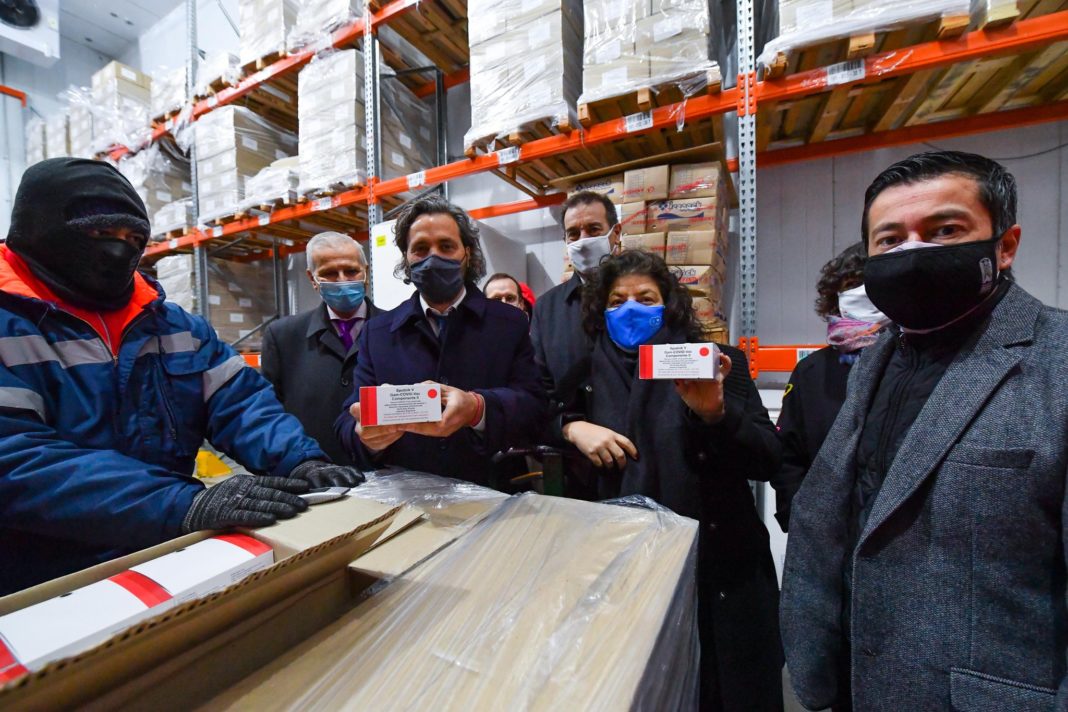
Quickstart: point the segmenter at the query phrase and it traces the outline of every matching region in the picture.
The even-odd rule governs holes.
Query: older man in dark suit
[[[492,455],[515,445],[527,444],[541,433],[546,416],[547,404],[534,362],[526,317],[518,309],[486,298],[475,283],[486,274],[476,223],[462,210],[435,195],[408,203],[396,222],[396,243],[404,255],[397,271],[417,287],[416,294],[396,308],[372,320],[361,333],[353,392],[335,426],[339,440],[357,458],[462,479],[485,485],[502,486],[504,473],[492,464]],[[426,381],[441,383],[443,410],[440,422],[363,427],[358,423],[360,386],[407,385]]]
[[[1068,367],[1068,313],[1042,305],[1012,281],[1011,269],[1020,240],[1014,179],[999,163],[971,154],[941,152],[916,155],[885,170],[867,190],[862,230],[870,256],[865,267],[865,285],[872,302],[896,324],[865,352],[851,373],[846,402],[795,499],[784,576],[781,621],[787,661],[798,697],[807,707],[867,710],[1062,710],[1068,708],[1065,532],[1068,449],[1068,399],[1063,386]]]
[[[307,433],[314,438],[335,463],[355,464],[334,435],[333,424],[345,400],[352,392],[352,375],[357,353],[357,339],[368,319],[382,312],[365,295],[368,270],[362,247],[349,236],[335,232],[325,232],[312,237],[307,246],[307,277],[324,302],[307,312],[277,320],[269,325],[264,336],[261,360],[262,373],[272,384],[285,409],[299,419]]]

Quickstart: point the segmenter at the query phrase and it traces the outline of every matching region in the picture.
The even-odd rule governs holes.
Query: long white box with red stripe
[[[718,350],[712,343],[687,343],[683,344],[639,345],[639,378],[645,380],[711,380],[717,378]]]
[[[361,426],[371,426],[436,422],[441,420],[441,388],[436,384],[415,384],[398,386],[389,385],[364,387],[360,387],[360,404]]]
[[[50,662],[87,650],[145,619],[192,599],[208,595],[274,563],[273,551],[270,546],[247,535],[234,533],[215,536],[138,565],[102,580],[0,617],[0,683],[43,668]]]

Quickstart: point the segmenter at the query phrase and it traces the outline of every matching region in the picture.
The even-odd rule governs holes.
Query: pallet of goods
[[[192,126],[197,149],[197,171],[199,200],[198,213],[201,221],[207,224],[219,224],[231,221],[245,201],[245,182],[275,161],[295,154],[297,147],[296,137],[274,125],[244,107],[224,106],[204,115]]]
[[[555,132],[565,132],[577,127],[576,102],[582,88],[582,5],[578,0],[473,0],[469,4],[470,15],[479,19],[469,25],[471,51],[470,74],[472,127],[464,137],[465,154],[469,156],[494,150],[499,145],[514,145]]]
[[[243,214],[255,209],[268,213],[279,207],[294,205],[298,202],[299,172],[299,157],[287,157],[276,161],[261,170],[254,176],[247,179],[245,187],[245,197],[241,207]]]
[[[186,86],[187,78],[185,65],[172,69],[165,69],[157,70],[153,75],[151,91],[151,103],[150,107],[153,125],[163,123],[177,114],[186,103]]]
[[[137,147],[148,140],[150,134],[151,96],[151,77],[114,60],[92,76],[91,89],[91,104],[94,114],[93,131],[94,151],[103,152],[115,146]]]
[[[388,180],[411,174],[437,164],[436,137],[432,129],[436,121],[431,104],[417,97],[397,78],[383,74],[381,85],[381,178]],[[395,201],[403,201],[411,198],[421,189],[415,185],[413,190],[390,196]]]
[[[151,220],[153,242],[159,242],[184,236],[190,233],[193,227],[193,202],[191,197],[186,197],[166,204],[157,209]]]
[[[93,145],[94,139],[94,117],[92,107],[88,97],[88,90],[75,87],[69,87],[67,93],[69,100],[69,127],[70,155],[74,157],[85,158],[93,158],[95,154]]]
[[[300,192],[305,194],[323,195],[366,184],[366,158],[364,94],[364,65],[362,53],[353,49],[331,51],[318,55],[301,70],[298,77],[298,96]]]
[[[330,46],[331,33],[342,26],[350,23],[363,15],[363,4],[357,0],[298,0],[295,21],[287,36],[287,44],[289,51],[310,47],[314,49],[324,49]]]
[[[296,21],[299,2],[295,0],[239,0],[238,10],[240,35],[239,61],[243,71],[246,75],[259,70],[287,55],[287,38]]]
[[[157,212],[168,205],[182,199],[188,199],[192,194],[192,188],[189,162],[185,157],[165,148],[160,144],[155,144],[135,153],[124,156],[118,163],[118,168],[127,178],[144,203],[150,223],[155,223]]]
[[[237,56],[225,51],[209,52],[200,63],[198,68],[194,90],[195,97],[199,99],[212,96],[226,88],[237,84],[241,77],[241,68]]]
[[[634,0],[587,0],[584,5],[583,88],[578,107],[579,118],[584,127],[599,121],[649,110],[654,107],[677,102],[686,97],[719,90],[720,73],[716,60],[716,48],[708,0],[657,0],[653,2]]]
[[[24,131],[26,162],[27,167],[44,160],[45,156],[45,122],[40,118],[36,117],[32,117],[25,122]]]
[[[45,158],[65,157],[70,155],[69,125],[69,110],[65,108],[60,111],[47,117],[45,121]]]

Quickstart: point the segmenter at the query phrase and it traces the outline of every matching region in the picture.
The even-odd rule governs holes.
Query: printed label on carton
[[[361,425],[366,426],[436,422],[441,421],[441,387],[436,384],[413,384],[415,385],[366,387],[360,387],[360,403]]]
[[[710,380],[716,377],[718,358],[718,349],[711,343],[699,343],[697,344],[677,344],[643,345],[639,346],[639,378],[646,380]]]

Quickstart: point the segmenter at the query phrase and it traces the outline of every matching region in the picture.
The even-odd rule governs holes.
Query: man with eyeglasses
[[[267,327],[263,342],[261,364],[263,375],[274,385],[276,394],[286,410],[300,420],[306,431],[336,463],[356,464],[334,435],[334,422],[353,390],[352,381],[358,348],[358,337],[368,320],[382,312],[366,296],[368,273],[366,260],[362,247],[349,236],[336,232],[324,232],[314,236],[306,246],[307,277],[323,301],[313,309],[275,321]]]

